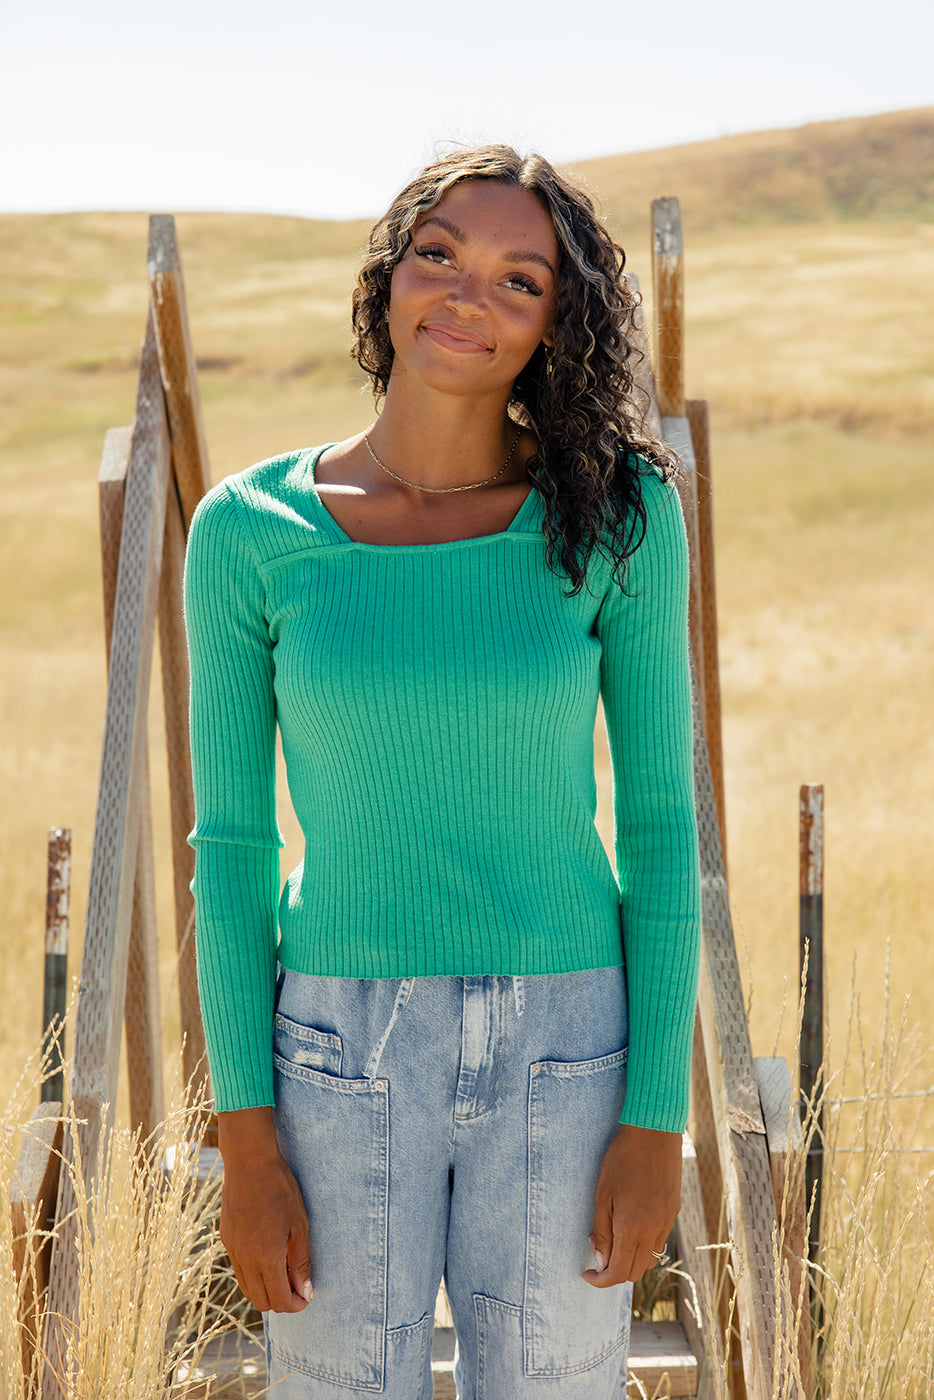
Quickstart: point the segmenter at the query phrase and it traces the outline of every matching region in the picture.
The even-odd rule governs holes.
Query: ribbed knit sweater
[[[354,978],[549,974],[626,964],[630,1036],[624,1122],[675,1132],[685,1125],[697,969],[699,889],[692,775],[685,534],[677,495],[651,471],[641,478],[648,526],[620,588],[605,557],[594,555],[579,595],[546,564],[542,500],[534,488],[504,532],[449,543],[393,546],[353,543],[324,507],[313,484],[319,449],[280,456],[223,481],[202,500],[191,527],[184,586],[192,677],[191,736],[196,806],[196,917],[199,984],[217,1108],[225,1110],[273,1103],[272,1024],[277,963],[303,973]],[[594,724],[601,692],[612,755],[618,883],[595,828]],[[274,755],[279,723],[292,801],[305,838],[305,858],[280,889]]]

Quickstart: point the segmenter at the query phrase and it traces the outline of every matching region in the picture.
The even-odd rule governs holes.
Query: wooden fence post
[[[130,1116],[130,1123],[146,1139],[152,1138],[164,1117],[164,1101],[155,878],[148,748],[145,744],[139,808],[139,832],[124,1009]],[[105,637],[106,652],[109,666],[126,485],[132,438],[130,427],[108,430],[98,480]]]
[[[71,1098],[78,1126],[64,1138],[66,1165],[80,1160],[85,1181],[91,1186],[97,1167],[101,1134],[116,1094],[139,829],[139,805],[144,775],[147,707],[169,472],[169,442],[151,317],[143,344],[119,561],[99,794],[92,853],[86,925],[76,1019]],[[59,1233],[53,1252],[46,1324],[42,1400],[58,1400],[69,1332],[78,1310],[73,1187],[67,1168],[62,1174],[57,1213]]]
[[[802,1133],[797,1101],[793,1093],[787,1061],[781,1057],[757,1057],[754,1063],[765,1124],[774,1201],[782,1235],[782,1269],[787,1271],[789,1295],[796,1328],[798,1364],[805,1395],[811,1400],[813,1393],[813,1378],[811,1374],[811,1322],[806,1268],[804,1262],[806,1248],[807,1218],[804,1175],[800,1171]]]
[[[210,484],[207,444],[203,424],[195,358],[189,325],[180,251],[173,216],[155,215],[149,219],[148,271],[150,283],[150,304],[153,318],[172,449],[172,462],[178,488],[184,526],[187,533],[195,508]]]
[[[195,508],[210,484],[208,457],[175,221],[171,216],[161,215],[150,218],[148,260],[150,295],[171,443],[174,489],[169,491],[159,608],[159,632],[168,762],[179,991],[185,1079],[210,1081],[197,987],[194,902],[190,887],[194,872],[194,852],[186,840],[194,824],[189,725],[189,674],[183,614],[182,587],[186,535]]]
[[[723,1178],[727,1228],[733,1251],[745,1385],[751,1400],[771,1400],[776,1336],[782,1330],[781,1301],[775,1290],[772,1238],[777,1226],[764,1124],[753,1063],[719,841],[719,832],[701,711],[695,685],[695,790],[699,832],[703,915],[699,1001],[705,1053]]]
[[[703,671],[702,693],[706,737],[719,824],[724,869],[728,871],[725,795],[723,757],[717,604],[716,600],[712,473],[710,442],[709,408],[706,400],[687,399],[685,405],[696,467],[697,505],[697,545],[700,599],[699,608],[703,641],[702,665]]]
[[[695,676],[705,676],[704,650],[703,563],[700,540],[696,462],[689,421],[685,416],[683,353],[684,338],[683,321],[684,290],[683,239],[678,199],[668,198],[652,201],[653,288],[655,303],[655,378],[658,399],[660,435],[678,456],[684,470],[679,489],[688,540],[691,574],[689,621]],[[691,1076],[691,1119],[698,1181],[705,1214],[708,1239],[721,1243],[726,1223],[720,1136],[715,1112],[703,1022],[698,1009],[694,1031]],[[721,1252],[714,1260],[715,1287],[722,1326],[728,1326],[725,1254]],[[735,1400],[746,1400],[739,1346],[734,1346],[731,1356],[730,1391]]]
[[[683,328],[684,318],[683,239],[678,199],[674,197],[664,197],[652,201],[652,264],[655,305],[654,366],[659,411],[661,418],[682,416],[684,411],[684,389]]]
[[[645,428],[654,437],[661,438],[661,427],[653,369],[641,298],[640,282],[636,274],[627,271],[626,280],[638,300],[633,312],[631,339],[632,347],[632,371],[637,403],[644,413]]]

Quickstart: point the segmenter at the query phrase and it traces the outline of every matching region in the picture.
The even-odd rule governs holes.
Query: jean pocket
[[[528,1229],[523,1317],[525,1375],[532,1377],[556,1377],[586,1370],[627,1344],[631,1311],[631,1289],[626,1285],[598,1290],[582,1280],[581,1273],[593,1263],[588,1241],[592,1226],[594,1191],[604,1152],[617,1129],[625,1092],[626,1049],[585,1062],[537,1062],[530,1067],[528,1114]]]
[[[314,1299],[298,1314],[266,1314],[269,1348],[280,1366],[359,1391],[381,1391],[384,1387],[387,1289],[387,1226],[389,1175],[389,1094],[387,1080],[345,1079],[277,1057],[275,1065],[276,1125],[281,1149],[298,1182],[308,1213]]]
[[[343,1049],[341,1037],[335,1033],[322,1031],[299,1023],[278,1012],[274,1019],[274,1056],[284,1070],[311,1069],[334,1075],[341,1075]]]

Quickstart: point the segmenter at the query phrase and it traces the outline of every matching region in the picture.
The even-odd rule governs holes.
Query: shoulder
[[[314,462],[324,449],[300,449],[271,457],[224,478],[207,492],[197,507],[193,522],[202,518],[242,512],[249,516],[275,512],[296,495],[306,493]]]
[[[284,526],[312,523],[318,506],[314,485],[314,464],[325,448],[321,446],[296,450],[271,457],[226,477],[205,494],[196,510],[191,525],[190,542],[223,535],[235,535],[248,542],[261,555],[265,556],[271,543],[270,534],[274,535]]]
[[[666,475],[658,465],[639,456],[636,460],[635,473],[647,515],[657,515],[664,511],[673,510],[677,513],[680,509],[675,478],[672,474]]]
[[[650,551],[658,550],[680,557],[686,542],[684,520],[675,477],[670,475],[666,477],[657,465],[639,458],[637,473],[642,507],[645,516],[644,531],[638,531],[637,536],[642,536],[634,558],[647,546]]]
[[[628,470],[630,476],[625,520],[620,519],[611,532],[607,530],[603,536],[604,547],[599,554],[613,575],[610,545],[621,538],[627,539],[628,561],[630,567],[635,565],[640,557],[660,550],[664,553],[672,549],[680,554],[680,543],[685,535],[683,516],[675,478],[650,460],[640,457],[631,460]]]

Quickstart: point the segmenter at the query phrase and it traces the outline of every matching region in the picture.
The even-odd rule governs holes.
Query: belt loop
[[[524,981],[522,976],[513,977],[513,985],[517,1017],[522,1017],[525,1006]]]
[[[414,982],[413,978],[401,980],[389,1022],[380,1040],[370,1057],[364,1071],[364,1076],[368,1079],[372,1080],[376,1078],[381,1057],[391,1032],[398,1018],[405,1007],[409,998]]]

